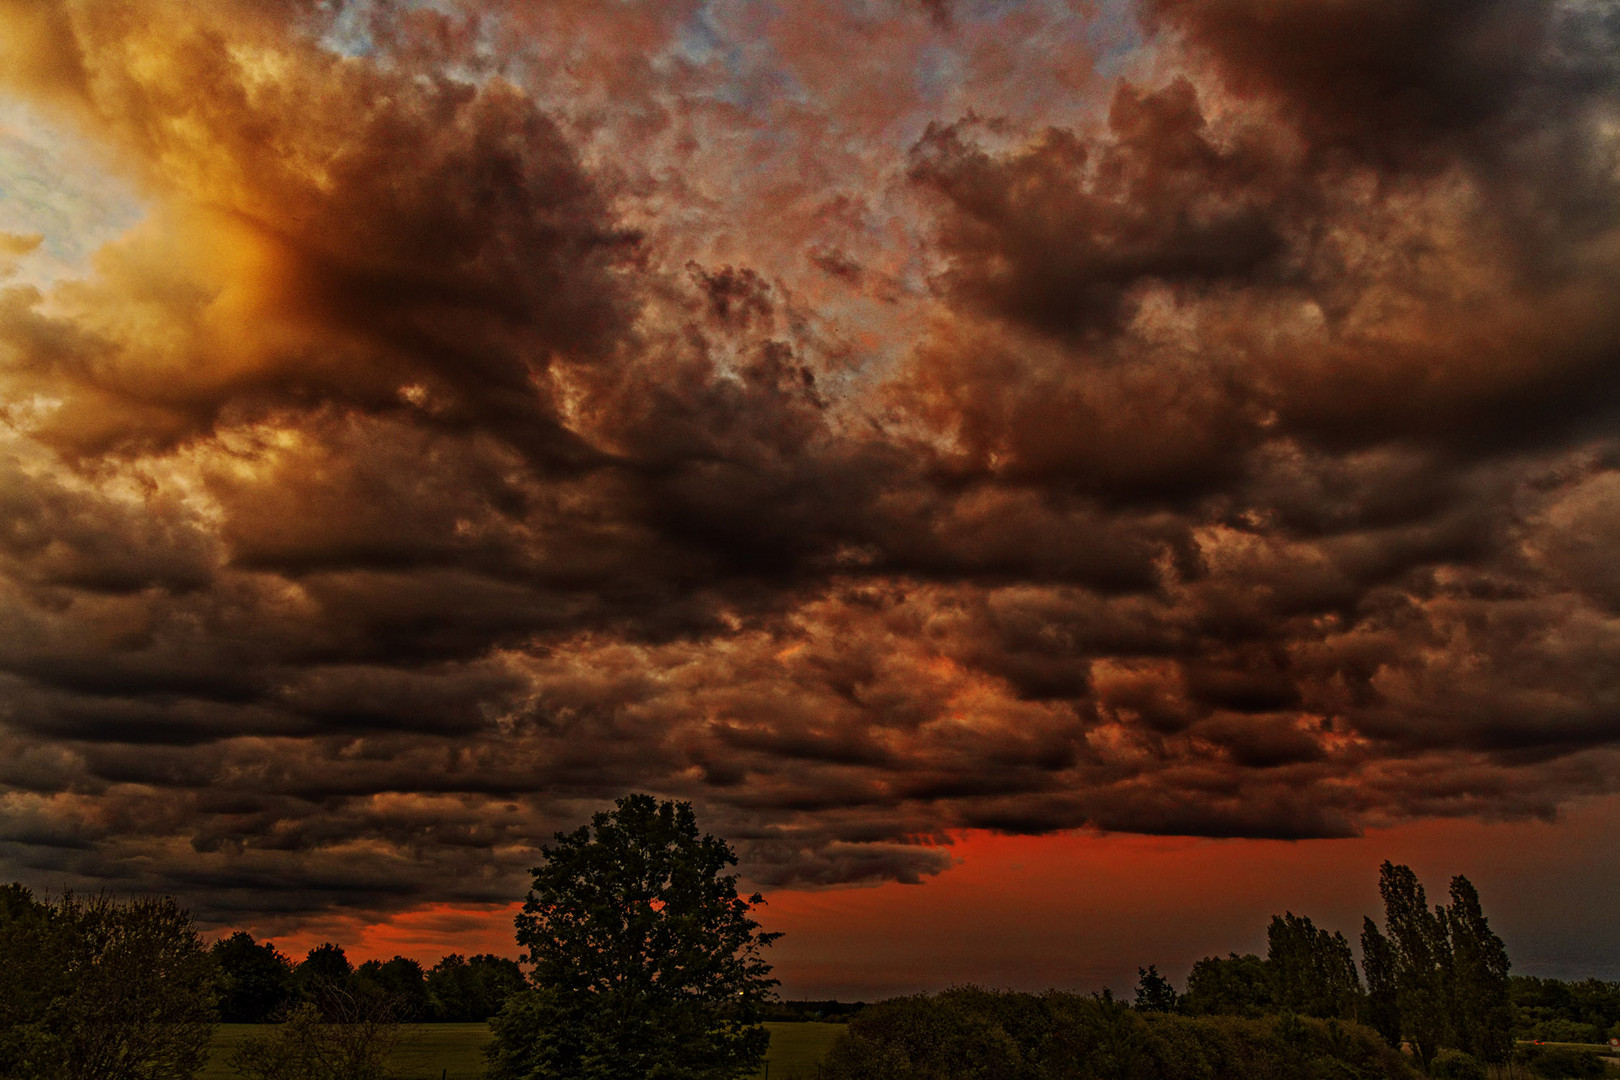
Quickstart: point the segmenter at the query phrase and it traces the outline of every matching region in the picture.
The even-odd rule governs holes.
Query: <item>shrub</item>
[[[1155,1080],[1162,1077],[1190,1080],[1409,1080],[1417,1074],[1377,1033],[1360,1025],[1288,1016],[1256,1019],[1228,1016],[1187,1017],[1173,1014],[1139,1012],[1107,997],[1089,997],[1053,991],[1040,995],[994,992],[963,986],[932,997],[918,996],[879,1002],[851,1019],[848,1030],[836,1040],[821,1068],[823,1080],[958,1080]]]
[[[1606,1076],[1607,1070],[1604,1062],[1598,1054],[1588,1051],[1566,1047],[1543,1047],[1532,1046],[1522,1048],[1522,1058],[1535,1075],[1551,1080],[1581,1080]]]
[[[400,1039],[400,1030],[387,1003],[350,996],[340,1001],[328,1001],[322,1008],[307,1002],[298,1006],[283,1023],[266,1034],[246,1038],[231,1057],[231,1067],[246,1080],[380,1080],[387,1075],[384,1062]],[[337,1022],[328,1018],[334,1015],[341,1017]]]
[[[1437,1052],[1431,1066],[1431,1074],[1439,1080],[1486,1080],[1486,1070],[1480,1062],[1470,1055],[1458,1050],[1447,1048]]]

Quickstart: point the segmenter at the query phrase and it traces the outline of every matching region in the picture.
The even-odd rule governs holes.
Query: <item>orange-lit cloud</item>
[[[1616,792],[1620,592],[1609,556],[1620,527],[1615,115],[1620,99],[1613,20],[1588,3],[918,3],[499,3],[13,3],[0,4],[0,79],[23,128],[0,130],[0,171],[38,192],[59,142],[72,196],[6,207],[0,260],[0,863],[33,883],[179,892],[212,923],[269,927],[290,941],[344,926],[371,949],[437,932],[400,914],[494,910],[518,897],[538,842],[630,789],[690,799],[740,850],[749,880],[777,889],[972,878],[946,837],[1101,832],[1275,843],[1445,822],[1550,822],[1572,800]]]

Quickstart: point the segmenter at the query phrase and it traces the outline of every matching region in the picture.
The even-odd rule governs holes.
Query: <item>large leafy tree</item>
[[[632,1076],[649,1080],[731,1080],[753,1074],[769,1042],[760,1020],[762,1005],[775,983],[761,951],[780,935],[761,932],[751,913],[763,898],[738,896],[732,849],[723,840],[699,833],[692,806],[631,794],[572,833],[558,833],[533,872],[533,886],[516,921],[517,939],[532,966],[529,989],[511,997],[493,1023],[489,1076],[494,1080],[611,1080]]]
[[[1270,973],[1265,961],[1253,954],[1240,955],[1233,953],[1224,959],[1213,957],[1203,959],[1194,964],[1187,981],[1187,992],[1182,1002],[1184,1010],[1194,1015],[1213,1014],[1259,1016],[1273,1009],[1273,1001]]]
[[[0,887],[0,1075],[12,1080],[182,1080],[195,1074],[204,1061],[214,1013],[217,970],[190,917],[171,897],[150,897],[121,902],[104,897],[82,900],[67,894],[57,901],[38,901],[21,885]]]
[[[222,976],[220,1019],[228,1023],[262,1023],[278,1018],[291,1002],[293,994],[292,962],[270,942],[257,943],[248,932],[239,931],[214,943],[212,953]]]
[[[356,973],[355,982],[357,993],[386,1002],[392,1010],[402,1021],[417,1021],[431,1018],[431,1001],[424,971],[419,963],[408,958],[397,956],[386,962],[373,960],[363,963]]]
[[[354,1006],[360,992],[353,967],[342,946],[328,942],[310,949],[303,960],[294,969],[293,980],[300,1001],[314,1004],[328,1020],[338,1020],[341,1014]]]

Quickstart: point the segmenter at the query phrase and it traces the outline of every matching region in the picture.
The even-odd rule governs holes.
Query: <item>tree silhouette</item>
[[[1509,961],[1503,941],[1490,929],[1475,888],[1467,878],[1459,875],[1450,882],[1451,903],[1444,915],[1451,942],[1453,985],[1452,989],[1453,1025],[1462,1048],[1478,1059],[1494,1064],[1506,1061],[1512,1050],[1513,1007],[1510,996]]]
[[[1139,982],[1135,996],[1134,1006],[1138,1011],[1157,1012],[1175,1012],[1177,1007],[1178,997],[1171,983],[1156,970],[1156,965],[1151,965],[1145,969],[1139,969]]]
[[[1385,902],[1386,934],[1380,934],[1369,918],[1363,932],[1364,965],[1372,995],[1373,1025],[1387,1035],[1397,1017],[1400,1036],[1409,1041],[1427,1071],[1441,1046],[1463,1050],[1480,1060],[1500,1064],[1510,1054],[1513,1017],[1506,950],[1500,938],[1491,931],[1476,890],[1465,876],[1452,878],[1449,905],[1429,908],[1423,888],[1410,868],[1385,861],[1380,868],[1380,892]]]
[[[1361,987],[1350,945],[1343,935],[1315,927],[1311,919],[1289,913],[1274,917],[1268,929],[1268,965],[1275,1007],[1315,1017],[1355,1019],[1359,1010]]]
[[[736,892],[736,876],[723,872],[737,860],[727,843],[699,832],[690,803],[659,802],[649,795],[630,795],[571,834],[558,833],[533,872],[533,886],[517,922],[517,939],[533,966],[530,989],[512,996],[492,1024],[496,1035],[489,1051],[491,1080],[616,1080],[630,1076],[652,1080],[728,1080],[753,1074],[769,1042],[760,1020],[760,1006],[775,983],[760,952],[780,935],[763,933],[749,913],[764,900],[757,894],[745,899]]]
[[[270,942],[258,943],[247,932],[239,931],[213,945],[211,952],[220,969],[222,980],[219,1018],[226,1023],[262,1023],[278,1017],[291,1001],[293,990],[291,961]]]

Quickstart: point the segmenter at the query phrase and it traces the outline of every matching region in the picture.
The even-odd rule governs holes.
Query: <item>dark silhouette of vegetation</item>
[[[66,893],[58,900],[39,901],[19,883],[0,887],[0,1076],[13,1080],[185,1080],[195,1074],[204,1061],[215,1010],[217,970],[190,917],[171,897],[149,897],[120,902],[101,896],[83,900]]]
[[[1157,971],[1156,966],[1151,965],[1145,969],[1139,969],[1139,982],[1136,992],[1134,1006],[1137,1010],[1147,1012],[1175,1012],[1178,1006],[1178,996],[1170,982]]]
[[[292,961],[270,943],[257,944],[249,933],[239,931],[214,943],[211,952],[221,974],[219,1018],[226,1023],[263,1023],[278,1017],[291,1005],[295,994]]]
[[[1589,979],[1574,982],[1514,975],[1510,980],[1510,998],[1515,1011],[1515,1033],[1518,1038],[1554,1042],[1599,1043],[1611,1038],[1620,1038],[1620,983]]]
[[[1318,1018],[1358,1019],[1362,1010],[1363,992],[1350,946],[1343,934],[1316,928],[1308,917],[1299,917],[1289,912],[1280,916],[1274,916],[1268,929],[1267,968],[1273,1005],[1278,1009]]]
[[[1252,954],[1240,955],[1233,953],[1225,959],[1211,957],[1195,962],[1189,975],[1183,1009],[1190,1015],[1226,1015],[1256,1017],[1270,1012],[1273,1007],[1271,980],[1265,961]]]
[[[428,972],[415,960],[398,956],[388,961],[368,961],[353,969],[342,947],[329,942],[312,949],[297,966],[269,942],[257,943],[249,933],[239,931],[214,943],[211,953],[221,972],[220,1020],[229,1023],[276,1023],[302,1002],[321,1006],[331,988],[372,1000],[387,1000],[403,1021],[484,1022],[497,1014],[508,996],[526,985],[517,960],[490,955],[447,954]]]
[[[340,1001],[355,994],[355,971],[343,948],[335,943],[325,942],[309,950],[305,958],[294,969],[293,980],[300,1003],[311,1003],[322,1009],[327,1002]],[[327,1017],[335,1021],[336,1015]]]
[[[1565,1046],[1543,1046],[1534,1044],[1521,1047],[1517,1057],[1535,1076],[1551,1080],[1584,1080],[1620,1076],[1620,1070],[1607,1065],[1599,1055],[1589,1050]]]
[[[632,794],[573,833],[558,833],[533,872],[533,887],[517,920],[517,939],[533,966],[530,988],[512,996],[494,1021],[488,1068],[491,1080],[616,1080],[631,1077],[665,1080],[726,1080],[753,1074],[769,1042],[760,1021],[762,1005],[775,982],[761,953],[779,935],[762,933],[750,912],[763,898],[738,896],[735,875],[724,873],[737,859],[725,841],[699,834],[692,806]]]
[[[387,1074],[386,1059],[401,1039],[400,1014],[394,1001],[362,993],[333,980],[317,988],[323,1001],[301,1003],[278,1025],[243,1041],[231,1057],[231,1067],[247,1080],[382,1080]]]
[[[1192,1016],[1224,1015],[1255,1018],[1271,1015],[1293,1015],[1364,1022],[1391,1046],[1409,1045],[1424,1070],[1435,1075],[1472,1076],[1472,1069],[1508,1064],[1513,1052],[1514,1009],[1505,944],[1490,928],[1475,887],[1462,875],[1451,880],[1448,905],[1429,907],[1423,888],[1410,868],[1385,862],[1380,871],[1380,890],[1385,906],[1385,929],[1368,917],[1361,931],[1363,986],[1345,935],[1316,927],[1309,918],[1288,913],[1274,916],[1268,929],[1268,954],[1205,958],[1194,965],[1176,1010]],[[1159,1012],[1173,997],[1173,988],[1157,986],[1157,970],[1149,967],[1138,990],[1138,1005]],[[1600,1006],[1581,1014],[1590,1017],[1579,1030],[1595,1035],[1607,1014]],[[1609,1000],[1595,989],[1584,999],[1594,1005]],[[1532,987],[1544,997],[1557,997],[1555,990]]]
[[[467,958],[457,954],[448,954],[426,974],[426,984],[434,1019],[443,1022],[483,1022],[496,1015],[510,995],[523,989],[525,982],[521,968],[516,961],[487,954]]]
[[[227,1022],[280,1022],[244,1042],[231,1063],[246,1080],[378,1080],[407,1020],[492,1021],[489,1080],[602,1080],[628,1075],[658,1080],[736,1080],[755,1071],[768,1042],[761,1020],[847,1019],[851,1026],[824,1065],[825,1080],[914,1076],[1059,1080],[1259,1077],[1356,1080],[1411,1076],[1411,1064],[1441,1080],[1620,1077],[1593,1048],[1514,1043],[1514,1039],[1595,1044],[1620,1033],[1620,983],[1511,977],[1508,956],[1467,877],[1451,879],[1447,904],[1431,906],[1411,868],[1385,862],[1379,874],[1385,921],[1363,920],[1361,981],[1346,937],[1289,912],[1271,918],[1266,956],[1207,957],[1193,966],[1184,996],[1153,966],[1141,968],[1132,1006],[1102,995],[994,993],[969,987],[860,1008],[843,1002],[774,1002],[763,950],[779,935],[762,933],[751,914],[762,898],[738,896],[731,847],[699,832],[690,805],[633,795],[545,848],[516,930],[533,974],[508,958],[449,954],[429,971],[405,956],[353,966],[340,945],[323,942],[297,963],[241,931],[204,948],[188,916],[172,899],[39,901],[21,884],[0,887],[0,1076],[8,1080],[151,1080],[192,1077],[204,1060],[216,994]]]
[[[1365,1013],[1367,1023],[1380,1033],[1392,1045],[1399,1045],[1401,1036],[1401,1023],[1397,977],[1397,961],[1394,946],[1370,917],[1364,917],[1361,937],[1363,970],[1366,976],[1367,998]]]
[[[1386,1002],[1393,996],[1400,1037],[1410,1044],[1427,1072],[1441,1047],[1452,1047],[1490,1065],[1508,1061],[1512,1048],[1512,1012],[1509,991],[1509,961],[1503,941],[1491,931],[1473,885],[1462,875],[1451,879],[1450,905],[1429,908],[1423,888],[1410,868],[1385,861],[1380,870],[1380,892],[1384,900],[1386,923],[1383,935],[1369,921],[1363,933],[1364,954],[1373,960],[1368,970],[1369,987]]]
[[[401,956],[396,956],[385,963],[374,960],[363,963],[355,974],[354,985],[357,997],[388,1002],[391,1010],[402,1023],[433,1020],[433,1007],[423,969],[418,962]]]
[[[1255,1019],[1211,1016],[1197,1017],[1134,1010],[1110,999],[1052,991],[1036,995],[961,987],[937,995],[899,998],[877,1003],[853,1018],[822,1063],[822,1080],[892,1080],[897,1077],[1019,1078],[1023,1080],[1125,1080],[1194,1077],[1204,1080],[1255,1080],[1267,1077],[1292,1080],[1404,1080],[1414,1074],[1408,1064],[1374,1032],[1357,1024],[1282,1016]]]
[[[865,1001],[847,1002],[828,999],[816,1000],[777,1000],[766,1002],[762,1007],[762,1018],[769,1022],[845,1022],[867,1006]]]

